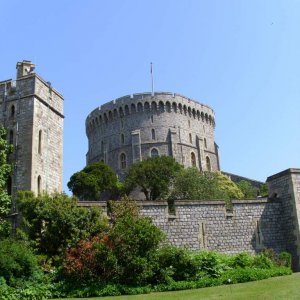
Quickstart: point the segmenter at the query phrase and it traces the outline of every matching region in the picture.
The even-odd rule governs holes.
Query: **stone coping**
[[[200,205],[198,206],[205,205],[225,205],[225,201],[223,200],[207,200],[209,201],[201,200],[175,200],[174,203],[177,206],[194,205],[192,206]],[[159,200],[155,201],[137,200],[136,201],[132,200],[139,206],[145,206],[143,207],[152,206],[168,206],[168,202]],[[256,199],[250,199],[236,200],[232,200],[232,204],[252,204],[265,203],[270,201],[269,199],[265,198],[260,198]],[[95,206],[106,207],[107,205],[105,201],[79,201],[78,200],[77,205],[83,207]]]
[[[267,182],[269,182],[273,180],[281,177],[286,175],[293,174],[300,174],[300,169],[298,168],[290,168],[285,170],[268,177],[267,180]]]

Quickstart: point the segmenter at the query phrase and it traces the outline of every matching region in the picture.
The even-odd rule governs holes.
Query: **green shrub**
[[[228,267],[225,262],[225,259],[226,255],[218,254],[214,252],[210,251],[201,251],[194,255],[194,257],[195,263],[198,269],[198,277],[200,278],[204,276],[207,276],[215,278],[220,276]]]
[[[238,254],[233,257],[231,263],[231,267],[236,268],[244,268],[252,266],[254,258],[254,257],[248,254],[248,253],[243,252]]]
[[[281,267],[274,267],[270,269],[265,269],[251,268],[247,267],[245,268],[240,268],[232,269],[227,271],[223,274],[221,279],[223,284],[234,283],[240,283],[259,280],[266,279],[271,277],[287,275],[291,274],[292,272],[289,268]]]
[[[284,266],[290,268],[291,268],[292,258],[291,254],[285,251],[284,251],[279,254],[279,265]]]
[[[21,242],[10,239],[0,241],[0,275],[5,279],[8,284],[11,284],[15,281],[19,279],[28,279],[37,274],[40,270],[36,256],[33,253],[28,246]]]
[[[159,271],[157,279],[158,282],[169,282],[169,283],[173,280],[178,281],[191,279],[196,276],[197,271],[197,267],[193,258],[188,250],[180,248],[173,246],[165,246],[158,250],[158,255]]]
[[[273,267],[274,266],[274,262],[268,257],[263,254],[258,254],[260,255],[256,255],[253,260],[253,266],[258,268],[265,269],[269,269]]]

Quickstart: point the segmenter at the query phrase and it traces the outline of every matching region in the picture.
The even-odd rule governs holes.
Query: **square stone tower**
[[[34,72],[36,66],[30,61],[17,62],[17,75],[16,80],[9,79],[0,82],[0,122],[7,130],[8,140],[14,147],[14,152],[9,156],[14,165],[9,190],[13,196],[20,190],[30,190],[37,194],[44,192],[50,193],[62,191],[63,163],[63,98],[61,94],[52,87],[50,82],[47,82]]]

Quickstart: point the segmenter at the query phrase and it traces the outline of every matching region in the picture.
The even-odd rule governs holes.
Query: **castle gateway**
[[[215,122],[214,111],[208,106],[178,94],[162,92],[152,93],[144,93],[125,96],[104,104],[90,113],[86,120],[86,131],[89,147],[87,155],[87,165],[101,160],[112,167],[121,179],[124,179],[127,169],[132,163],[146,159],[150,157],[165,155],[174,157],[176,161],[186,167],[196,167],[202,171],[215,171],[220,169],[218,151],[214,136]]]

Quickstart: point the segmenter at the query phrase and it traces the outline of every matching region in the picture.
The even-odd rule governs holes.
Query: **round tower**
[[[173,156],[175,160],[185,167],[196,167],[202,171],[215,171],[220,169],[219,165],[218,148],[214,140],[215,119],[214,112],[210,107],[182,95],[164,92],[157,92],[153,94],[147,93],[134,94],[122,97],[102,105],[91,112],[86,120],[86,131],[89,147],[87,155],[87,165],[101,160],[113,168],[121,179],[123,179],[129,166],[135,162],[159,155]]]

